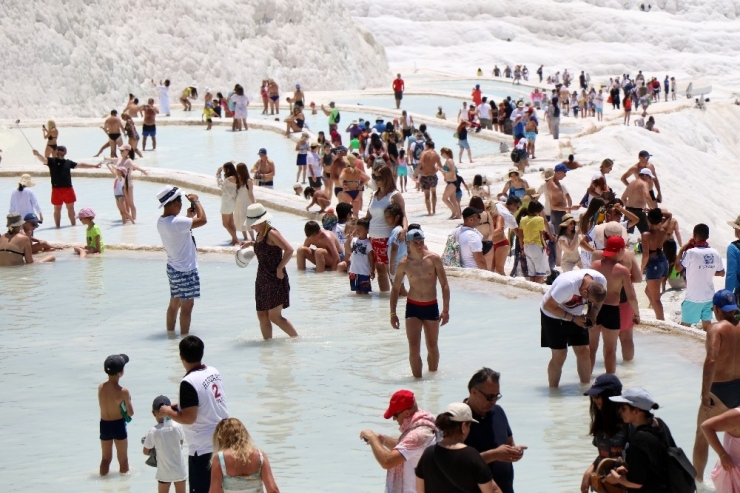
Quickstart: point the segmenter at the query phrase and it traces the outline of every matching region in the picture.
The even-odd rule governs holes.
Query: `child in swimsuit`
[[[113,447],[115,443],[121,473],[126,473],[129,469],[127,454],[127,436],[126,423],[130,421],[134,413],[129,390],[120,386],[119,381],[124,373],[124,367],[129,361],[129,357],[124,354],[115,354],[107,357],[104,363],[104,370],[108,376],[108,380],[100,384],[98,388],[98,397],[101,414],[100,427],[100,437],[102,449],[102,458],[100,464],[100,475],[104,477],[108,473],[113,454]]]
[[[110,163],[106,163],[106,165],[115,178],[114,183],[114,197],[124,225],[128,220],[134,225],[134,221],[129,214],[125,205],[124,186],[125,179],[124,175],[127,171],[114,166]]]
[[[396,171],[398,178],[399,191],[403,192],[407,191],[407,187],[408,163],[405,151],[406,150],[400,149],[399,154]]]

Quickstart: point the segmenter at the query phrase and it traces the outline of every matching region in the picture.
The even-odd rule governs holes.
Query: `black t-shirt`
[[[188,382],[183,380],[180,384],[179,395],[179,406],[180,410],[182,410],[191,407],[196,407],[199,405],[199,401],[197,392],[193,386]]]
[[[468,132],[467,128],[463,127],[458,131],[458,139],[461,140],[467,140]]]
[[[52,158],[47,159],[53,189],[54,188],[68,188],[72,187],[72,183],[70,170],[76,167],[77,163],[66,159]]]
[[[668,462],[667,445],[663,436],[662,428],[666,429],[671,444],[676,445],[669,431],[663,420],[658,420],[659,427],[647,425],[637,427],[628,439],[625,449],[625,464],[628,471],[626,478],[630,482],[642,485],[642,489],[636,490],[642,493],[667,493]]]
[[[492,479],[490,471],[478,452],[471,447],[453,450],[437,445],[432,445],[425,450],[420,459],[415,470],[416,476],[424,480],[424,488],[426,493],[481,493],[478,485],[487,483]]]
[[[473,416],[479,423],[471,423],[471,429],[465,443],[480,453],[491,450],[508,443],[512,433],[506,414],[500,406],[496,405],[483,417],[473,412]],[[495,482],[504,493],[513,493],[514,470],[511,462],[492,461],[487,465]]]

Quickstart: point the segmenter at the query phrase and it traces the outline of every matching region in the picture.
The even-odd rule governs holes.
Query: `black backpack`
[[[424,149],[424,145],[420,145],[420,144],[424,144],[424,140],[417,140],[414,146],[413,153],[413,157],[415,161],[419,161],[421,157],[422,153]]]
[[[510,156],[512,161],[515,163],[517,163],[523,158],[527,151],[524,149],[520,149],[515,147],[512,151]]]
[[[341,117],[339,112],[337,112],[336,116],[335,123],[339,123]]]
[[[667,427],[663,421],[659,419],[658,420],[661,425],[662,435],[660,438],[646,431],[643,431],[662,443],[666,448],[666,452],[668,456],[667,465],[667,486],[670,493],[696,493],[696,485],[695,481],[696,471],[691,462],[685,454],[682,448],[678,447],[668,434]]]

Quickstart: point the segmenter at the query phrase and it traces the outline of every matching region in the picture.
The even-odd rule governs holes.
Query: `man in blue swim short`
[[[207,220],[204,210],[196,195],[192,194],[185,196],[191,203],[190,210],[194,212],[195,217],[177,217],[182,209],[182,192],[179,188],[168,185],[163,188],[157,196],[160,203],[159,207],[164,208],[162,216],[158,219],[157,228],[167,254],[167,272],[170,288],[170,302],[167,310],[166,323],[167,333],[174,332],[178,311],[180,315],[180,328],[182,336],[188,334],[195,297],[200,298],[200,282],[197,263],[197,253],[194,240],[192,236],[192,229],[200,227],[206,224]]]
[[[450,291],[445,272],[440,256],[425,249],[424,242],[424,233],[418,228],[406,233],[407,256],[398,263],[390,297],[390,323],[395,330],[400,328],[399,318],[396,314],[397,303],[404,277],[408,277],[409,283],[405,317],[406,333],[409,345],[409,360],[414,378],[421,378],[423,365],[420,353],[421,338],[423,330],[428,354],[427,359],[429,371],[437,371],[439,362],[438,338],[440,325],[445,325],[449,320],[449,309]],[[437,281],[441,287],[443,299],[443,308],[440,314],[437,298]]]

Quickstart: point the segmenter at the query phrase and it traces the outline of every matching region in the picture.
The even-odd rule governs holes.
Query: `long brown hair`
[[[249,188],[249,183],[250,177],[248,168],[245,163],[239,163],[236,165],[236,169],[237,189],[244,187]]]
[[[228,178],[234,176],[238,175],[237,174],[235,166],[233,162],[228,162],[223,165],[224,178]]]
[[[386,165],[382,165],[378,169],[373,171],[373,175],[380,175],[380,179],[375,182],[382,185],[382,189],[385,195],[387,195],[397,190],[392,170]],[[381,189],[380,186],[375,193],[376,198]]]

